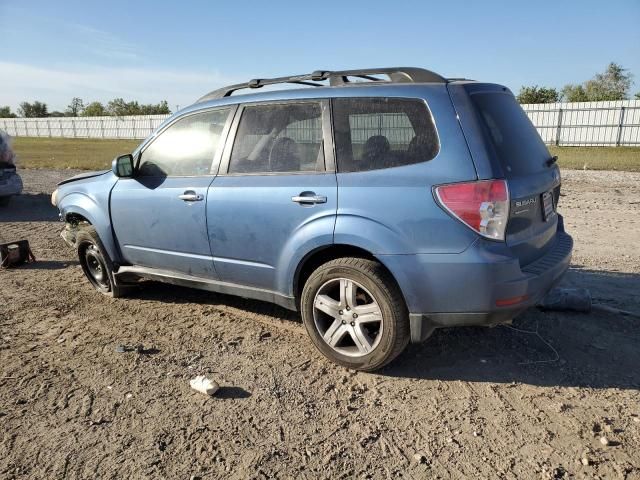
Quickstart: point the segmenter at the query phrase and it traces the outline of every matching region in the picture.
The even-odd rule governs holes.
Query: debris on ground
[[[566,311],[571,311],[585,313],[589,313],[592,311],[597,311],[640,318],[640,314],[599,303],[593,303],[590,291],[585,288],[554,288],[538,303],[537,307],[543,310]]]
[[[20,240],[9,243],[2,243],[2,237],[0,237],[0,267],[5,268],[17,267],[26,263],[34,263],[36,259],[27,240]]]
[[[427,462],[427,458],[425,454],[417,452],[419,453],[414,454],[413,457],[414,462],[420,464],[426,464]]]
[[[195,390],[206,395],[213,396],[219,388],[218,383],[202,375],[194,378],[190,381],[190,386]]]
[[[157,350],[153,348],[145,349],[144,345],[140,344],[130,345],[126,344],[122,344],[115,347],[115,352],[118,353],[135,352],[139,354],[152,353],[157,353]]]
[[[545,310],[571,311],[589,313],[592,307],[592,301],[590,291],[585,288],[554,288],[537,304],[538,308]]]

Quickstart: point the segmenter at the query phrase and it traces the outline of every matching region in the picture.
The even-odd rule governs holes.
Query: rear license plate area
[[[554,208],[553,195],[553,191],[548,191],[542,194],[543,216],[543,221],[547,221],[554,216],[555,212]]]

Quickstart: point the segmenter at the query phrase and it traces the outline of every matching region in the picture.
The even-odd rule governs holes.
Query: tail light
[[[509,211],[509,195],[506,180],[485,180],[436,186],[435,191],[438,200],[442,207],[466,225],[484,237],[496,240],[504,240]]]

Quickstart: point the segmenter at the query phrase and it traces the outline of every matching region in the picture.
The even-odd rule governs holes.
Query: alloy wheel
[[[361,357],[369,354],[377,347],[382,336],[384,322],[381,309],[378,303],[371,293],[356,281],[345,278],[337,278],[324,283],[318,290],[315,296],[313,306],[313,312],[315,327],[327,345],[340,354],[352,357]]]

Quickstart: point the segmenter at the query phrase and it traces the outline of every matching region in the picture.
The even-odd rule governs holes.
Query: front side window
[[[322,111],[320,103],[316,102],[248,106],[244,108],[233,146],[229,167],[229,173],[278,173],[316,171],[324,170],[324,158],[322,124]]]
[[[339,98],[333,100],[333,113],[338,171],[343,172],[364,171],[401,166],[427,161],[435,157],[439,150],[439,142],[434,123],[424,101],[420,100],[388,98]]]
[[[221,134],[230,112],[230,107],[187,116],[177,121],[165,130],[143,151],[138,172],[138,176],[194,176],[211,174],[212,163],[217,150],[220,145]]]

